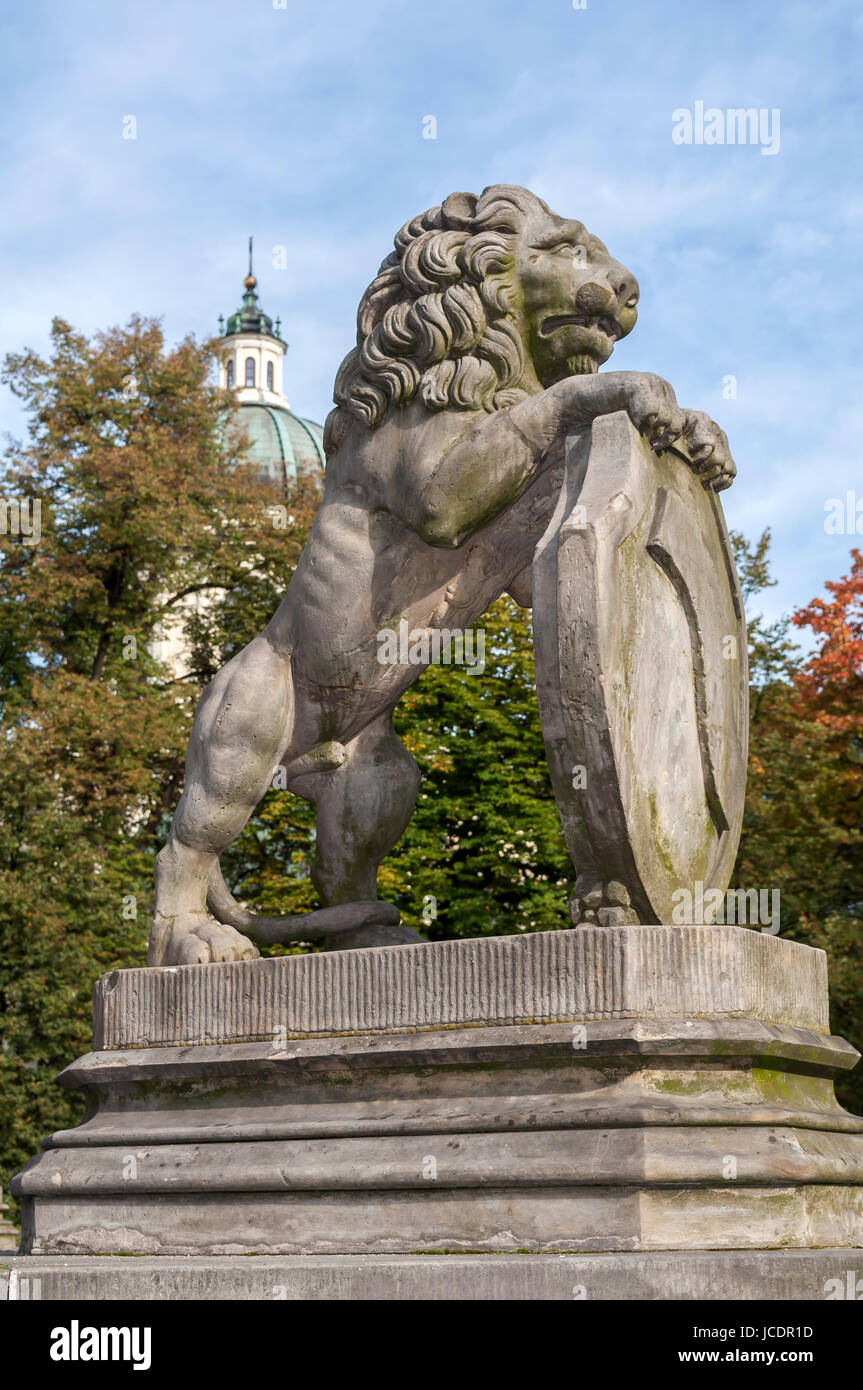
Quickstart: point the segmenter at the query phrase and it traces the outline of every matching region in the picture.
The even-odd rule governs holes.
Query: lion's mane
[[[514,237],[529,211],[548,207],[525,188],[495,184],[479,196],[460,192],[404,224],[394,239],[395,250],[388,255],[360,301],[357,318],[357,346],[343,359],[334,387],[335,408],[327,419],[324,442],[328,455],[337,447],[347,413],[371,428],[379,424],[391,408],[408,403],[418,395],[430,412],[449,408],[493,410],[525,398],[519,385],[525,370],[524,348],[514,319]]]

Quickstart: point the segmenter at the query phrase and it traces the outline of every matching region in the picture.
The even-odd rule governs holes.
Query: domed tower
[[[220,387],[238,391],[239,406],[231,421],[249,440],[248,457],[259,464],[262,475],[286,485],[299,477],[312,475],[321,479],[325,461],[322,426],[293,414],[283,391],[283,367],[287,346],[281,335],[279,317],[275,322],[260,308],[256,292],[257,282],[252,269],[252,242],[249,238],[249,271],[245,279],[242,307],[229,317],[226,325],[220,315],[219,326],[223,344],[219,370]]]

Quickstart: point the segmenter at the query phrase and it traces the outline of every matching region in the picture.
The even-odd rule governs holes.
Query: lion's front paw
[[[639,924],[639,917],[632,907],[628,891],[622,883],[613,880],[603,884],[593,876],[581,875],[576,881],[574,895],[570,903],[570,913],[574,925],[595,925],[610,927]]]
[[[672,386],[662,378],[652,373],[632,373],[625,375],[622,386],[627,412],[635,428],[645,437],[655,450],[660,451],[666,448],[678,438],[685,428],[685,413],[679,408]]]
[[[730,486],[736,474],[736,468],[725,433],[706,413],[697,411],[684,411],[684,427],[677,441],[678,450],[684,452],[694,472],[717,492]]]
[[[148,965],[188,965],[256,959],[260,954],[252,942],[232,927],[220,923],[205,913],[186,913],[170,919],[158,915],[154,921],[148,956]]]

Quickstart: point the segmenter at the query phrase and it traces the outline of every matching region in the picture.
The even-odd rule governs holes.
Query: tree
[[[187,340],[168,351],[157,322],[135,319],[90,341],[57,319],[48,360],[30,351],[7,358],[3,376],[29,412],[29,438],[6,451],[0,488],[10,521],[0,539],[0,715],[4,756],[0,768],[0,1106],[6,1122],[1,1156],[3,1182],[33,1154],[42,1133],[77,1121],[81,1102],[56,1086],[54,1074],[89,1046],[89,999],[94,980],[107,970],[141,963],[146,949],[154,856],[180,791],[190,721],[203,683],[268,619],[291,575],[316,501],[308,486],[289,499],[295,526],[274,527],[273,506],[284,502],[242,462],[242,440],[229,442],[223,419],[233,399],[212,386],[214,345]],[[180,675],[160,657],[167,623],[189,651],[190,667]],[[200,594],[209,602],[194,609],[187,601]],[[29,525],[20,525],[22,501]]]
[[[832,600],[815,599],[788,619],[766,627],[757,615],[750,621],[751,714],[749,771],[743,834],[732,881],[738,887],[764,887],[781,891],[781,934],[828,951],[833,1030],[863,1049],[863,754],[863,615],[861,609],[863,574],[860,552],[854,550],[851,574],[826,586]],[[768,533],[764,534],[759,555],[738,538],[738,567],[751,579],[750,595],[758,592],[770,582],[766,568]],[[836,1088],[845,1105],[863,1111],[863,1069],[859,1068]],[[791,625],[812,630],[819,642],[816,651],[805,661],[789,635]]]

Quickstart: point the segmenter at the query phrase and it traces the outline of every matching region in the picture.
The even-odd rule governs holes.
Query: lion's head
[[[419,397],[430,412],[450,409],[494,409],[513,404],[569,375],[593,372],[610,357],[616,340],[631,331],[637,317],[638,282],[581,223],[556,216],[536,195],[518,186],[494,185],[479,196],[459,192],[404,225],[359,305],[357,344],[340,366],[334,389],[336,408],[328,417],[325,440],[328,452],[336,448],[346,413],[373,428],[395,407]]]

